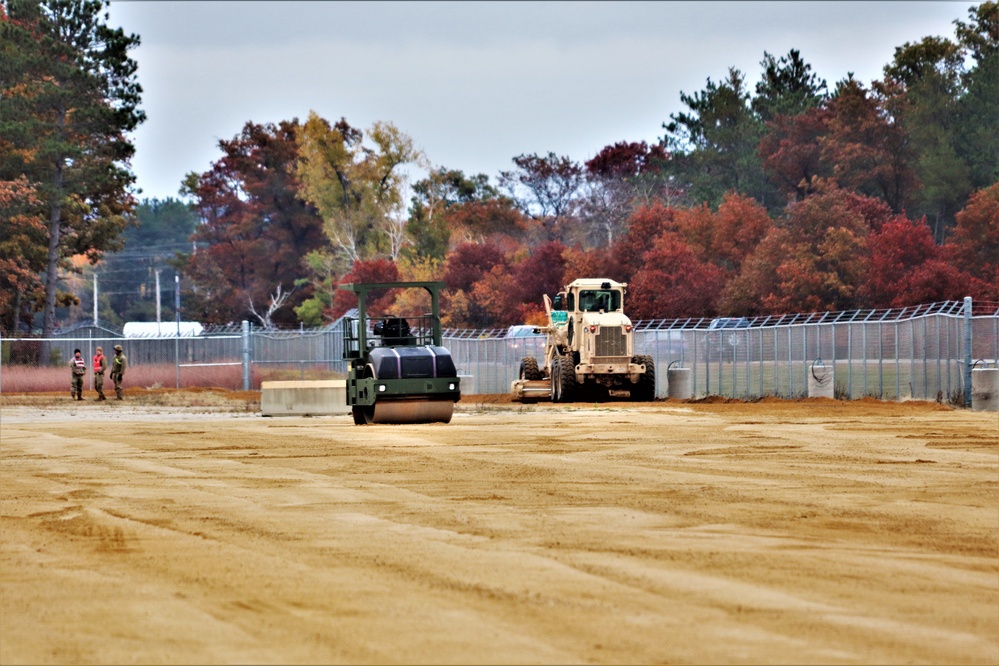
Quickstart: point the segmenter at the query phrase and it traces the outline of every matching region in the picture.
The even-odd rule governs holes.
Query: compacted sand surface
[[[261,418],[242,396],[231,404],[169,405],[13,401],[5,397],[0,412],[0,656],[2,664],[250,663],[999,663],[999,421],[996,416],[927,403],[802,401],[626,403],[524,406],[472,395],[460,403],[451,424],[354,426],[350,417]]]

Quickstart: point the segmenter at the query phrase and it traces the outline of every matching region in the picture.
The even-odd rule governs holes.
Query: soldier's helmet
[[[114,350],[117,352],[123,351],[123,349],[121,345],[115,345]]]

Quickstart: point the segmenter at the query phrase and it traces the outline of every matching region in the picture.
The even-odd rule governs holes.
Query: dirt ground
[[[131,392],[123,403],[72,403],[67,397],[0,395],[0,662],[6,664],[247,663],[848,663],[999,663],[999,418],[926,402],[720,401],[519,406],[498,397],[466,396],[450,424],[354,426],[350,417],[263,418],[256,394]]]

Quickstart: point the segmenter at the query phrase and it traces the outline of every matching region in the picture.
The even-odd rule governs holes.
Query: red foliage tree
[[[203,321],[221,323],[250,317],[250,298],[259,307],[266,304],[279,284],[287,291],[305,274],[301,257],[325,244],[321,220],[315,211],[297,197],[298,182],[295,174],[297,121],[282,121],[279,125],[247,123],[240,134],[232,140],[218,142],[224,155],[202,176],[189,175],[185,187],[195,198],[195,207],[202,220],[193,237],[201,246],[187,260],[184,275],[193,281],[195,287],[185,300],[188,315]],[[312,295],[311,287],[298,290],[273,317],[275,323],[295,323],[294,307]]]
[[[960,271],[937,258],[940,251],[933,241],[931,229],[924,221],[913,222],[901,215],[883,225],[880,231],[871,235],[868,241],[868,248],[870,253],[866,279],[859,291],[861,305],[874,308],[899,307],[955,298],[954,289],[961,290]]]
[[[352,291],[339,289],[339,284],[394,282],[400,281],[397,265],[387,258],[355,262],[351,270],[339,280],[338,287],[334,292],[332,305],[326,314],[332,319],[338,318],[351,309],[358,306],[358,296]],[[398,289],[386,290],[379,289],[370,291],[366,303],[367,315],[378,316],[389,313],[399,291]]]
[[[723,311],[729,314],[753,314],[761,312],[793,312],[849,309],[856,306],[857,290],[863,281],[866,267],[866,240],[870,232],[864,216],[848,207],[849,193],[835,189],[810,196],[789,206],[782,228],[771,230],[753,253],[744,260],[740,274],[728,284],[720,301]]]
[[[774,223],[764,207],[752,197],[744,196],[730,191],[724,197],[715,216],[711,261],[730,274],[738,272],[747,256],[752,253],[762,240],[774,227]]]
[[[801,200],[815,192],[815,181],[831,175],[831,169],[822,159],[819,139],[828,132],[830,113],[826,108],[814,107],[796,116],[778,116],[768,124],[768,132],[760,142],[759,151],[765,171],[772,182],[792,200]]]
[[[847,191],[842,191],[839,195],[847,209],[860,215],[872,233],[880,231],[885,224],[895,220],[896,214],[886,202],[878,198]]]
[[[594,157],[584,164],[587,173],[591,176],[618,178],[628,178],[651,171],[658,170],[668,157],[664,148],[658,144],[650,146],[643,142],[619,142],[605,147]]]
[[[851,78],[842,82],[828,105],[830,114],[827,134],[819,138],[822,160],[832,166],[833,175],[840,187],[883,199],[894,211],[901,212],[918,183],[912,163],[913,157],[906,131],[886,106],[888,100],[876,98],[868,93],[859,82]]]
[[[699,259],[693,249],[675,234],[667,234],[657,239],[651,249],[643,255],[644,264],[635,274],[629,285],[629,300],[628,311],[632,319],[670,318],[711,316],[717,312],[717,303],[724,284],[723,271],[715,266]]]
[[[566,248],[556,240],[541,245],[519,263],[509,267],[502,265],[495,266],[472,287],[471,296],[474,302],[482,307],[489,319],[489,325],[506,326],[523,323],[543,312],[542,296],[546,294],[553,295],[563,287],[565,260],[562,256]]]
[[[496,246],[492,244],[463,243],[454,248],[448,255],[445,261],[444,274],[444,281],[448,290],[469,292],[477,281],[494,267],[505,263],[504,253]]]
[[[964,209],[955,215],[957,223],[953,234],[946,244],[944,254],[953,266],[970,276],[966,294],[980,300],[999,301],[999,182],[973,194]]]
[[[514,273],[515,284],[508,286],[508,290],[516,296],[525,307],[525,311],[543,311],[542,295],[546,294],[553,296],[560,291],[564,284],[565,270],[565,246],[556,240],[539,245],[531,254],[515,267]]]

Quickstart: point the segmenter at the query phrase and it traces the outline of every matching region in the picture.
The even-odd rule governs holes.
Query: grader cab
[[[625,396],[637,401],[654,401],[656,389],[654,361],[651,356],[634,354],[634,338],[631,321],[624,313],[625,284],[606,279],[577,279],[568,285],[552,300],[545,294],[544,302],[549,324],[536,330],[546,335],[544,359],[525,357],[520,364],[519,377],[511,384],[511,395],[516,401],[549,400],[555,402],[571,402],[576,400],[601,401],[613,395]]]

